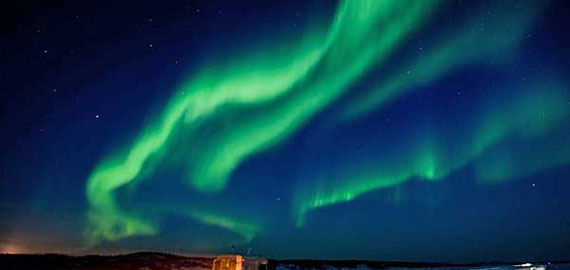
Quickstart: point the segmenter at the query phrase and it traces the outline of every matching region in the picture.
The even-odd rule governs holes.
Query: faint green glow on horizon
[[[191,217],[206,225],[211,225],[226,229],[239,235],[242,237],[245,243],[250,242],[254,237],[261,229],[253,223],[244,221],[239,219],[231,218],[230,217],[207,212],[195,211],[189,214]]]
[[[87,183],[87,197],[90,205],[88,238],[93,244],[106,239],[112,241],[134,235],[147,235],[157,233],[159,226],[119,208],[116,197],[119,189],[142,179],[142,171],[152,171],[159,161],[168,157],[167,151],[181,147],[168,144],[182,135],[185,140],[199,140],[208,124],[216,126],[216,133],[209,136],[207,141],[194,143],[193,148],[184,148],[188,153],[187,163],[179,166],[189,168],[188,184],[194,189],[205,192],[216,192],[224,188],[231,173],[245,159],[281,142],[305,124],[309,119],[336,99],[373,65],[382,62],[405,38],[408,34],[419,29],[422,23],[432,12],[438,1],[417,1],[411,0],[389,1],[362,0],[341,2],[326,38],[305,39],[299,44],[292,42],[287,46],[295,50],[276,55],[267,52],[266,57],[233,63],[226,68],[213,68],[189,80],[167,106],[157,122],[145,128],[141,134],[124,153],[114,155],[102,161],[93,171]],[[202,222],[229,228],[238,228],[211,216],[200,216]]]

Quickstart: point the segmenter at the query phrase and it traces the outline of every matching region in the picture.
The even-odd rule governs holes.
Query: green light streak
[[[515,144],[505,149],[493,149],[477,160],[475,164],[476,174],[479,180],[486,183],[500,183],[504,181],[520,178],[539,173],[543,171],[570,163],[570,143],[567,138],[570,138],[570,133],[562,131],[558,131],[549,135],[543,135],[549,138],[545,141],[544,138],[526,141],[520,144]]]
[[[517,138],[525,140],[549,140],[542,136],[552,131],[562,123],[567,122],[570,109],[566,104],[568,87],[551,80],[538,82],[527,88],[519,89],[513,97],[506,102],[497,102],[483,105],[481,118],[473,123],[464,123],[454,131],[462,130],[462,135],[440,134],[436,137],[429,135],[416,142],[405,152],[397,156],[392,156],[387,160],[375,160],[370,167],[353,169],[334,176],[330,179],[318,179],[315,184],[302,186],[296,193],[294,210],[298,226],[304,226],[308,212],[315,209],[340,203],[351,201],[368,192],[401,184],[411,179],[440,180],[473,162],[490,165],[483,160],[486,151],[503,142],[508,138]],[[530,155],[521,158],[521,154],[529,154],[529,151],[519,153],[516,149],[510,150],[521,159],[516,166],[505,168],[500,173],[488,174],[479,170],[478,176],[484,177],[486,181],[496,181],[503,177],[521,176],[523,172],[531,173],[570,161],[570,150],[567,141],[568,136],[559,136],[560,140],[556,141],[554,145],[565,143],[564,147],[548,147],[550,157],[546,158]],[[541,166],[517,171],[521,164],[541,163]]]
[[[220,227],[226,229],[239,235],[244,239],[244,243],[250,242],[261,229],[253,223],[247,222],[242,220],[216,214],[207,212],[193,211],[195,212],[190,213],[191,217],[204,224],[209,225]]]
[[[519,110],[512,120],[504,115],[500,115],[487,123],[478,136],[480,142],[475,146],[479,149],[500,137],[502,133],[506,132],[505,122],[509,122],[516,127],[519,136],[504,147],[495,147],[489,150],[480,158],[476,162],[475,167],[477,176],[479,180],[487,183],[492,182],[500,182],[535,174],[550,168],[570,163],[570,134],[566,128],[570,123],[564,121],[570,110],[570,106],[562,104],[564,100],[570,100],[568,92],[547,91],[547,89],[570,89],[566,86],[551,79],[543,83],[542,89],[546,89],[538,96],[525,96],[525,103],[520,105],[527,110]]]
[[[260,103],[245,109],[227,110],[227,114],[238,114],[239,124],[219,127],[221,136],[210,137],[198,160],[194,161],[190,183],[199,190],[219,190],[224,187],[230,173],[246,158],[280,142],[297,130],[314,115],[342,94],[368,67],[386,57],[393,48],[411,31],[408,25],[421,19],[433,3],[429,1],[401,1],[397,3],[392,1],[344,1],[340,7],[324,47],[325,52],[311,71],[294,85],[283,98],[269,103]],[[389,15],[395,12],[402,13],[397,20],[390,19]]]
[[[156,123],[144,129],[140,136],[124,154],[115,154],[95,168],[88,181],[87,194],[90,207],[88,236],[93,243],[103,240],[115,240],[132,235],[157,233],[157,229],[152,223],[124,212],[118,207],[115,197],[118,189],[142,179],[141,169],[152,171],[156,164],[152,157],[167,158],[168,154],[163,152],[178,147],[168,145],[179,136],[188,136],[188,140],[194,140],[202,134],[203,130],[214,125],[217,131],[205,142],[196,143],[195,148],[189,149],[189,171],[188,183],[197,190],[210,192],[219,191],[224,188],[231,173],[243,160],[284,140],[301,127],[313,116],[341,95],[357,79],[373,65],[383,61],[398,44],[412,31],[419,28],[424,19],[430,14],[438,1],[418,1],[412,0],[386,1],[365,0],[361,1],[342,1],[325,41],[320,42],[318,38],[304,40],[309,42],[299,44],[292,42],[286,46],[297,50],[272,50],[261,57],[232,63],[224,68],[211,68],[200,74],[181,87],[180,93],[173,98]]]
[[[451,33],[446,33],[432,46],[427,45],[422,48],[423,54],[417,54],[415,58],[408,58],[399,69],[391,73],[385,80],[374,86],[362,97],[346,106],[340,117],[342,122],[348,122],[358,118],[378,108],[383,104],[414,90],[422,90],[422,86],[430,83],[466,65],[480,63],[490,58],[498,64],[514,56],[517,48],[531,30],[538,13],[542,10],[548,1],[519,1],[516,8],[506,3],[498,3],[491,12],[487,10],[463,23],[463,26]],[[500,16],[488,14],[501,14]]]

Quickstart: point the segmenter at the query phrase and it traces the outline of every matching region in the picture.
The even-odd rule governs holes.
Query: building
[[[268,261],[266,258],[254,257],[249,257],[245,258],[240,255],[220,255],[215,258],[213,263],[212,270],[267,270]]]

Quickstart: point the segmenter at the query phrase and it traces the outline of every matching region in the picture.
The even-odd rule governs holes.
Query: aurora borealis
[[[146,3],[132,9],[123,4],[81,2],[47,8],[37,14],[30,11],[33,5],[14,6],[15,13],[35,18],[24,23],[14,16],[7,17],[3,30],[2,122],[5,127],[1,193],[2,220],[11,220],[0,227],[0,246],[18,246],[29,252],[40,252],[55,244],[59,251],[80,253],[152,250],[187,253],[227,253],[234,244],[238,250],[278,258],[313,258],[438,261],[543,260],[568,258],[570,227],[570,78],[568,71],[570,40],[562,34],[569,25],[570,9],[565,1],[342,0],[338,1],[190,1],[186,3]]]

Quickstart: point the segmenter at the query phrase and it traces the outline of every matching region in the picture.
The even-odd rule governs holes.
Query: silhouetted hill
[[[98,269],[105,270],[109,269],[118,270],[147,270],[162,269],[193,270],[211,269],[213,259],[200,257],[187,257],[164,253],[148,252],[140,252],[131,254],[107,256],[94,255],[80,256],[72,256],[56,254],[29,255],[27,254],[4,254],[0,255],[0,269],[93,269]]]

